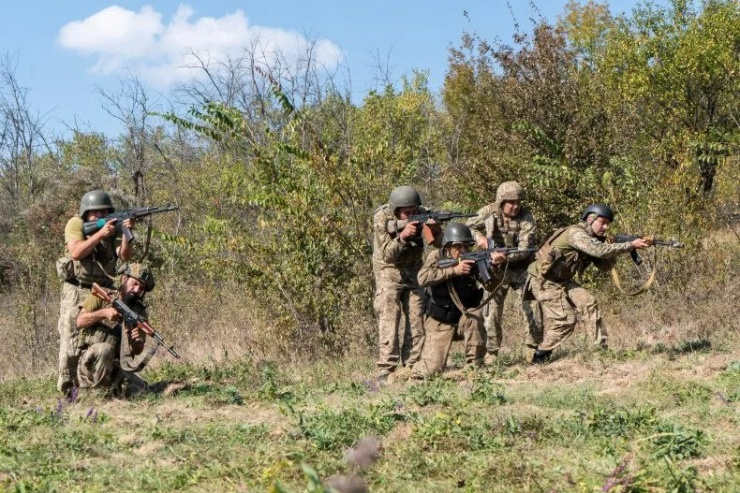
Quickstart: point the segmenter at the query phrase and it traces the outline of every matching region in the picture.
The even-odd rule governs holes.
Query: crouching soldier
[[[444,370],[450,349],[453,340],[463,340],[465,345],[466,359],[466,366],[477,366],[482,364],[486,353],[482,302],[485,293],[476,280],[476,263],[472,260],[460,260],[453,266],[444,268],[439,266],[440,260],[457,259],[475,244],[470,228],[463,223],[450,223],[444,232],[441,248],[430,253],[419,272],[418,278],[420,286],[428,288],[429,296],[424,320],[425,336],[421,359],[412,369],[412,378],[425,378]]]
[[[137,327],[130,327],[121,320],[121,316],[112,305],[91,293],[82,303],[80,312],[76,319],[77,327],[80,332],[79,361],[77,369],[77,377],[81,388],[102,388],[116,391],[125,378],[128,382],[130,391],[145,391],[146,383],[133,373],[143,368],[154,353],[150,352],[135,365],[133,363],[136,357],[142,353],[145,346],[146,334]],[[111,298],[119,299],[137,314],[146,318],[146,306],[143,300],[145,294],[154,288],[154,278],[147,266],[136,263],[127,265],[122,275],[119,289],[107,291]]]
[[[541,304],[547,328],[544,340],[538,347],[533,357],[532,364],[548,362],[553,350],[571,335],[578,319],[595,336],[595,342],[604,348],[608,347],[607,332],[595,297],[573,280],[577,273],[581,273],[592,263],[601,270],[609,270],[614,264],[616,255],[647,247],[649,243],[641,238],[628,243],[606,243],[606,232],[614,217],[612,210],[604,204],[589,205],[583,212],[580,223],[558,230],[550,236],[537,253],[535,262],[531,263],[528,269],[530,276],[528,282],[532,294]]]

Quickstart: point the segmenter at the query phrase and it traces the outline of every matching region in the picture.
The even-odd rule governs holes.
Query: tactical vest
[[[448,283],[451,283],[459,297],[464,308],[474,308],[479,305],[483,297],[483,290],[479,288],[478,284],[473,276],[457,276],[448,281],[439,283],[426,289],[429,293],[426,314],[440,322],[454,325],[458,323],[463,313],[456,306],[451,297]]]
[[[109,276],[115,277],[117,257],[115,249],[115,240],[111,237],[104,240],[98,244],[90,255],[78,261],[74,261],[74,270],[76,279],[81,282],[86,283],[96,282],[103,285],[110,285],[112,282]]]
[[[486,230],[486,236],[492,238],[496,247],[518,248],[519,238],[519,234],[521,227],[521,222],[519,218],[523,216],[525,212],[523,208],[516,218],[511,219],[504,216],[500,209],[495,213],[487,217],[484,222]],[[530,257],[510,263],[509,268],[525,267],[531,260],[531,255]]]
[[[540,275],[545,278],[557,282],[572,280],[576,274],[582,272],[593,261],[591,257],[570,245],[568,238],[571,230],[578,228],[593,236],[585,224],[581,223],[576,225],[558,229],[550,236],[536,254],[537,267]]]

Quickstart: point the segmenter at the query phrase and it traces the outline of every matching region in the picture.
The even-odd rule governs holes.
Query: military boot
[[[537,350],[533,355],[531,363],[534,364],[544,364],[549,362],[552,352],[551,350]]]

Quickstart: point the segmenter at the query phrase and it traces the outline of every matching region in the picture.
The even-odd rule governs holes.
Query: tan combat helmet
[[[524,190],[518,182],[514,181],[508,181],[500,184],[496,193],[496,203],[500,206],[503,201],[524,200],[525,196]]]
[[[153,290],[155,285],[155,281],[152,273],[148,265],[141,263],[131,263],[125,265],[121,273],[124,275],[132,277],[143,283],[145,292],[149,292]]]

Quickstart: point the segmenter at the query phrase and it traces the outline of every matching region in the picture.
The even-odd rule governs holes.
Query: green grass
[[[474,372],[460,372],[422,382],[398,381],[379,387],[369,376],[373,371],[371,359],[288,367],[247,361],[221,368],[166,364],[144,374],[149,381],[178,380],[188,385],[174,395],[158,393],[129,400],[109,399],[100,394],[82,393],[74,402],[57,398],[52,378],[13,381],[0,386],[0,491],[280,491],[284,492],[329,491],[322,483],[336,476],[359,476],[373,492],[419,491],[737,491],[740,487],[740,360],[709,349],[698,353],[607,358],[597,353],[562,359],[549,367],[539,368],[508,361]],[[363,468],[347,459],[349,449],[369,435],[380,441],[379,459]],[[633,377],[617,386],[610,376],[630,371]],[[706,369],[686,379],[685,368]],[[577,379],[556,377],[572,373],[582,376]]]

